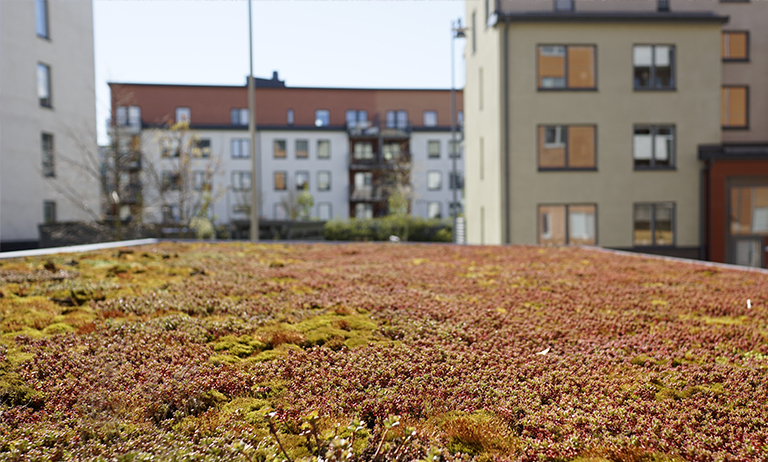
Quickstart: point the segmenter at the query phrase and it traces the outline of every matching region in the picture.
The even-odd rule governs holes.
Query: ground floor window
[[[357,203],[355,206],[355,218],[360,219],[373,219],[373,205],[368,203]]]
[[[596,231],[596,204],[564,204],[562,205],[539,205],[538,210],[538,244],[553,245],[593,245],[597,244]]]
[[[633,246],[670,246],[674,245],[674,203],[646,203],[646,204],[634,204],[634,219]]]

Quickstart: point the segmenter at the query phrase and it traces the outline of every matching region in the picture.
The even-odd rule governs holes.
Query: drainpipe
[[[705,163],[700,172],[700,205],[699,209],[700,217],[699,242],[700,242],[699,249],[699,259],[703,261],[706,260],[706,240],[709,234],[706,229],[707,221],[707,215],[708,205],[706,200],[708,187],[705,186],[708,172],[711,164],[711,157]]]
[[[503,152],[504,158],[502,163],[503,167],[504,195],[502,202],[503,211],[502,212],[504,231],[504,242],[511,245],[511,202],[510,167],[509,118],[509,80],[508,63],[509,59],[508,50],[508,39],[509,19],[505,18],[503,38],[503,74],[504,86],[503,97],[504,103],[503,108],[504,112],[503,121],[504,124],[502,132],[504,137],[504,144]]]

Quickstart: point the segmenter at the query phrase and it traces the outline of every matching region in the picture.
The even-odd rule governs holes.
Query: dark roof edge
[[[497,12],[499,21],[512,22],[683,22],[688,21],[725,23],[729,21],[729,16],[722,16],[709,11],[701,12],[610,12],[544,12],[537,11],[533,12]]]
[[[703,161],[712,160],[738,160],[761,159],[768,160],[768,144],[725,144],[721,145],[699,145],[698,150],[698,159]]]
[[[291,86],[277,87],[256,85],[257,89],[303,90],[332,90],[355,91],[431,91],[450,92],[451,88],[363,88],[341,87],[297,87]],[[227,85],[205,84],[179,84],[157,83],[114,82],[107,81],[107,85],[146,86],[173,87],[202,88],[220,88],[247,89],[246,85]],[[462,92],[462,88],[456,88],[456,92]]]

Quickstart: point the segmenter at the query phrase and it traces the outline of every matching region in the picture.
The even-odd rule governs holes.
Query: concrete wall
[[[32,1],[0,1],[0,125],[0,242],[38,241],[37,225],[43,221],[43,201],[56,201],[57,219],[63,221],[99,218],[99,192],[97,180],[78,169],[68,168],[64,156],[82,163],[85,149],[95,155],[97,151],[96,136],[92,1],[49,1],[49,38],[37,37],[35,25],[35,7]],[[56,179],[45,180],[41,175],[42,163],[41,136],[43,132],[54,135]],[[38,102],[36,69],[39,62],[51,67],[52,108],[42,108]],[[70,190],[69,196],[78,206],[59,192],[65,189]],[[94,215],[87,213],[86,208],[93,211]]]
[[[511,118],[508,133],[511,146],[511,169],[512,243],[537,244],[537,206],[541,204],[597,204],[597,245],[611,247],[631,247],[633,238],[633,204],[641,202],[674,202],[676,206],[676,246],[699,246],[699,163],[696,156],[698,144],[720,143],[720,72],[710,72],[720,66],[720,25],[715,23],[514,23],[510,29],[509,46],[510,96]],[[595,44],[597,54],[597,91],[538,91],[536,77],[536,48],[538,44]],[[597,171],[580,172],[576,171],[538,172],[537,163],[537,127],[541,124],[594,124],[597,128]],[[674,44],[676,48],[676,91],[641,92],[633,90],[632,57],[633,44]],[[674,124],[676,128],[676,166],[675,170],[637,171],[633,165],[633,128],[634,124]],[[467,91],[468,108],[471,93]]]

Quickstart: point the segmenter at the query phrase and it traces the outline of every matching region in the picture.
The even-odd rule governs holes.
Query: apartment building
[[[0,122],[0,249],[7,250],[38,247],[38,224],[59,221],[99,219],[99,185],[96,177],[86,175],[74,166],[80,164],[86,151],[95,154],[97,149],[94,80],[94,57],[92,5],[91,0],[61,1],[0,1]]]
[[[388,213],[387,202],[393,175],[402,174],[409,185],[410,210],[413,215],[428,218],[448,218],[454,206],[461,212],[461,204],[452,203],[452,187],[463,188],[463,160],[459,150],[458,175],[452,176],[450,94],[449,90],[409,90],[288,87],[275,73],[271,79],[256,79],[256,106],[259,215],[263,220],[283,220],[293,218],[295,213],[290,205],[301,192],[309,192],[315,200],[308,218],[320,220],[378,217]],[[249,116],[246,86],[212,86],[111,83],[115,126],[126,128],[136,141],[128,143],[140,148],[144,172],[150,163],[170,177],[174,171],[173,160],[164,156],[160,140],[172,122],[187,121],[199,147],[192,168],[214,197],[212,215],[218,224],[247,221],[250,208],[250,141],[248,133]],[[144,197],[143,220],[150,222],[172,222],[185,215],[174,209],[175,204],[150,201],[152,185],[145,173],[141,184]],[[461,118],[461,94],[459,90],[457,117]]]
[[[768,159],[762,146],[767,105],[761,77],[765,75],[768,56],[757,55],[768,41],[768,33],[757,27],[768,12],[766,2],[660,0],[488,0],[466,2],[467,11],[466,162],[468,240],[473,243],[554,244],[583,244],[745,264],[764,264],[763,256],[749,261],[737,256],[757,249],[768,233],[768,224],[762,225],[765,174],[756,168]],[[729,226],[725,216],[736,197],[752,198],[741,202],[742,222]],[[747,177],[737,179],[719,170],[726,160],[737,163]],[[733,146],[757,164],[748,164],[734,158]],[[733,251],[735,229],[739,230],[738,252]]]

